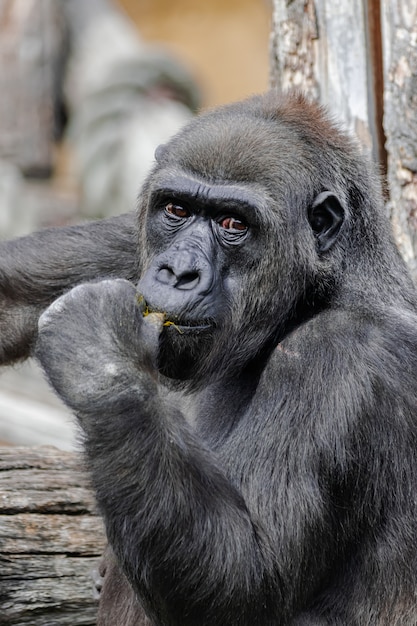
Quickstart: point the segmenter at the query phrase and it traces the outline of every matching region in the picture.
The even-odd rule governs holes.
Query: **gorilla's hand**
[[[119,403],[128,391],[135,388],[144,399],[155,391],[156,363],[160,333],[163,322],[163,315],[153,314],[143,317],[142,305],[133,285],[125,280],[105,280],[100,282],[80,285],[58,299],[44,312],[39,321],[39,334],[35,352],[51,383],[62,400],[77,413],[87,414],[91,411],[97,412],[100,404],[108,411],[112,402]]]

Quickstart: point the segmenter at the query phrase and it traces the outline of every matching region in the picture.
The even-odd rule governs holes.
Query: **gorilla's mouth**
[[[207,331],[213,328],[213,324],[192,321],[188,320],[177,320],[173,321],[166,318],[163,324],[163,327],[170,327],[175,330],[181,334],[192,333],[198,333],[202,332]]]
[[[156,314],[163,317],[163,322],[162,326],[166,328],[171,328],[181,334],[205,332],[212,329],[215,325],[209,320],[192,320],[180,318],[172,315],[169,315],[165,312],[150,306],[142,295],[138,294],[137,299],[138,302],[142,308],[142,312],[143,318],[153,314]]]

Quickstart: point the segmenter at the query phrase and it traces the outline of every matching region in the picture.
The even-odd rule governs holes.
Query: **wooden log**
[[[29,448],[13,447],[2,447],[0,451],[0,624],[6,626],[87,626],[95,624],[97,603],[94,592],[93,571],[97,569],[99,560],[105,544],[103,527],[79,456],[50,447]]]

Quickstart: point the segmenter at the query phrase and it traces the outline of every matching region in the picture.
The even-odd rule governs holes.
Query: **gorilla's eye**
[[[186,218],[190,215],[189,214],[188,210],[181,206],[173,203],[168,203],[165,208],[165,212],[175,217],[180,218]]]
[[[232,231],[240,233],[246,232],[247,228],[246,224],[240,220],[233,217],[228,216],[220,220],[219,224],[221,228],[228,231]]]

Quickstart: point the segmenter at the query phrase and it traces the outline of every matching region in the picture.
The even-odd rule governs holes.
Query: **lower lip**
[[[178,324],[173,323],[165,326],[166,330],[171,328],[175,330],[181,334],[198,333],[210,330],[212,326],[208,325],[204,325],[198,326],[199,325],[191,326],[186,326]]]

